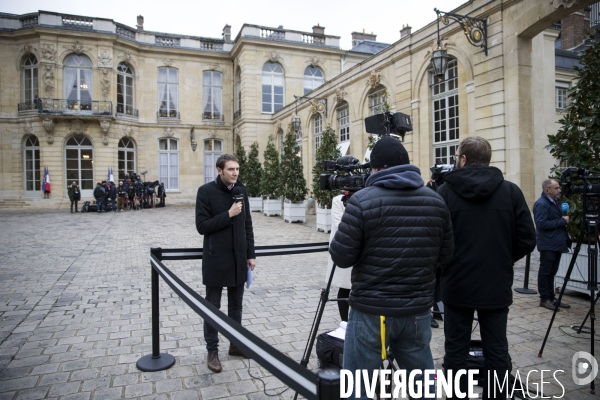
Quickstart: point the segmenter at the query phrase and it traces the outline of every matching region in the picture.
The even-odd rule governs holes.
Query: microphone
[[[238,186],[234,186],[234,187],[231,192],[233,197],[234,202],[240,202],[244,200],[244,195],[243,190],[242,188]]]
[[[561,206],[561,211],[562,209],[563,216],[567,216],[569,211],[569,204],[565,202],[563,202]]]

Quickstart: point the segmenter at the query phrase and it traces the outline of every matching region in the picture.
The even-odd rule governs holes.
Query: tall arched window
[[[34,100],[39,97],[38,88],[38,63],[37,58],[31,54],[23,59],[23,65],[22,85],[22,100],[26,109],[34,109],[35,108]]]
[[[89,138],[83,135],[77,134],[67,139],[65,146],[66,176],[65,186],[66,188],[72,181],[76,181],[81,189],[81,193],[82,197],[93,197],[94,182],[93,167],[94,158],[93,151],[93,145]]]
[[[382,86],[377,86],[368,96],[369,114],[370,116],[382,113],[383,111],[383,105],[385,100],[386,92],[386,88]]]
[[[163,183],[166,190],[179,190],[179,159],[178,140],[171,138],[165,138],[163,139],[159,139],[159,179],[161,183]]]
[[[304,76],[303,87],[304,85],[304,93],[305,95],[320,86],[324,83],[324,75],[321,69],[316,67],[310,66],[305,69]]]
[[[80,55],[72,54],[65,59],[64,66],[64,97],[67,101],[67,105],[68,109],[82,111],[92,111],[92,82],[92,64],[89,58],[84,55]]]
[[[24,146],[24,152],[23,156],[24,164],[23,168],[24,172],[24,183],[25,197],[39,197],[39,193],[41,189],[41,179],[40,156],[40,146],[37,136],[31,135],[25,139]]]
[[[218,157],[222,155],[222,141],[217,139],[208,139],[204,141],[204,182],[207,183],[211,182],[215,180],[217,175],[216,164]]]
[[[314,141],[315,145],[315,151],[319,148],[321,144],[322,130],[322,118],[321,114],[317,114],[314,119],[313,124]]]
[[[459,124],[458,91],[457,66],[456,59],[451,59],[448,64],[448,68],[444,80],[440,80],[430,72],[432,99],[433,123],[433,142],[434,164],[451,164],[454,155],[459,143]]]
[[[135,115],[134,108],[135,110],[134,101],[134,74],[132,69],[126,63],[119,63],[117,70],[117,113],[120,114],[131,115],[131,116]]]
[[[160,67],[158,70],[158,97],[159,117],[164,118],[179,118],[178,105],[178,70],[171,67]]]
[[[349,109],[348,103],[344,103],[336,109],[338,128],[338,149],[340,149],[342,156],[347,154],[349,148],[350,142],[349,134],[350,130]]]
[[[126,174],[132,175],[132,173],[136,171],[136,150],[135,143],[129,137],[124,137],[119,141],[118,148],[118,179],[121,180],[125,179]]]
[[[240,116],[241,116],[242,105],[241,90],[241,70],[238,68],[236,75],[236,103],[235,107],[236,111],[235,112],[234,119]]]
[[[262,113],[274,113],[283,107],[284,103],[284,73],[283,68],[278,63],[268,62],[264,64],[262,72]]]
[[[212,71],[203,71],[203,120],[216,120],[221,121],[223,116],[222,113],[222,76],[221,72],[210,70]]]

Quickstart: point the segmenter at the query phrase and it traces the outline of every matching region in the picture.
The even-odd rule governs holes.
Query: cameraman
[[[430,344],[431,336],[430,315],[435,283],[434,271],[436,264],[448,262],[453,252],[453,235],[449,212],[440,195],[425,187],[418,168],[409,164],[408,154],[401,142],[387,135],[378,141],[371,152],[371,167],[374,173],[366,180],[366,187],[354,194],[348,203],[340,224],[329,250],[334,263],[343,269],[353,266],[351,291],[349,301],[351,308],[346,331],[343,362],[343,368],[352,371],[363,369],[370,371],[369,376],[382,365],[381,353],[380,316],[385,316],[386,341],[400,368],[408,371],[434,369]],[[361,379],[361,398],[365,398],[364,383]],[[421,375],[416,378],[421,380],[424,388],[425,378]]]
[[[509,308],[512,302],[513,267],[515,262],[535,249],[535,229],[524,197],[518,186],[505,180],[501,171],[497,168],[489,166],[492,150],[488,141],[483,138],[477,136],[463,139],[455,153],[456,169],[444,175],[445,183],[437,190],[450,209],[456,244],[456,250],[450,262],[443,266],[441,284],[445,316],[444,322],[445,344],[445,369],[455,372],[467,369],[474,312],[477,311],[486,369],[493,381],[493,373],[501,383],[511,371],[511,361],[506,334]],[[484,388],[483,398],[508,398],[499,388],[490,388],[488,383]],[[462,375],[460,390],[465,393],[467,389],[466,375]]]

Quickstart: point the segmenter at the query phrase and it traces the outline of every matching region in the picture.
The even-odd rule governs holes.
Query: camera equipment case
[[[318,359],[318,365],[320,369],[333,368],[342,368],[343,362],[343,358],[344,340],[336,338],[327,333],[318,334],[316,345],[316,352]]]

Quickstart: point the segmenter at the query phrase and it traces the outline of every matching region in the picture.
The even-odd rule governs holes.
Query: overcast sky
[[[148,0],[142,1],[117,0],[0,0],[0,12],[16,14],[23,14],[42,10],[86,16],[107,18],[135,28],[137,15],[144,15],[144,29],[152,31],[216,38],[220,38],[224,24],[232,25],[232,39],[236,36],[244,23],[273,27],[281,25],[287,29],[312,32],[312,25],[320,24],[326,28],[325,34],[340,36],[342,49],[349,49],[351,45],[351,32],[358,31],[372,32],[377,35],[377,41],[392,44],[400,38],[399,32],[404,24],[409,24],[414,32],[436,19],[436,15],[433,10],[435,6],[443,11],[451,11],[468,0],[375,0],[303,0],[299,1],[263,0],[227,0],[223,1],[189,0]]]

